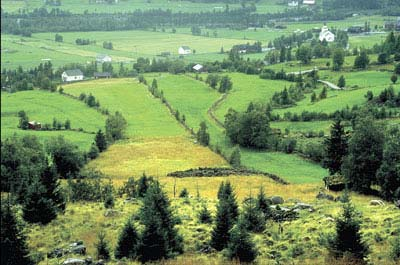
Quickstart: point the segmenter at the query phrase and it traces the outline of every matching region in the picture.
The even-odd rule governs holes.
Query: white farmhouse
[[[197,64],[193,66],[193,70],[197,71],[198,72],[202,71],[203,67],[203,65],[199,64]]]
[[[319,39],[321,42],[325,40],[328,42],[333,42],[335,39],[335,35],[331,32],[329,30],[327,26],[323,26],[319,35]]]
[[[72,70],[67,70],[62,73],[61,77],[63,82],[70,82],[83,80],[83,76],[84,78],[82,71],[79,69],[74,69]]]
[[[186,55],[191,53],[191,51],[190,47],[186,46],[182,46],[178,49],[178,53],[181,55]]]
[[[298,7],[298,1],[289,1],[288,4],[289,7]]]
[[[112,58],[108,55],[100,54],[96,56],[96,61],[99,63],[111,62],[112,60]]]
[[[303,5],[315,5],[315,0],[303,0]]]

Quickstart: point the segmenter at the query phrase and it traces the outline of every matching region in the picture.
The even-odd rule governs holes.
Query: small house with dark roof
[[[79,81],[83,80],[84,77],[82,71],[79,69],[74,69],[72,70],[67,70],[62,73],[61,77],[63,82],[68,82]]]
[[[181,55],[186,55],[191,53],[191,51],[190,47],[186,46],[182,46],[178,49],[178,53]]]
[[[95,72],[94,74],[94,78],[96,79],[105,78],[111,78],[112,74],[108,72]]]

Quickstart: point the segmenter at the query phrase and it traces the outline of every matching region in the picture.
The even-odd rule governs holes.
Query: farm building
[[[178,53],[181,55],[186,55],[191,53],[191,51],[190,47],[186,46],[182,46],[178,49]]]
[[[303,0],[303,4],[306,5],[315,5],[315,0]]]
[[[193,69],[198,72],[201,72],[203,69],[203,65],[199,64],[197,64],[193,66]]]
[[[74,69],[72,70],[67,70],[63,72],[61,77],[63,82],[70,82],[83,80],[83,76],[84,78],[82,71],[79,69]]]
[[[106,78],[111,78],[112,74],[111,76],[111,73],[107,72],[96,72],[94,73],[94,77],[95,79]]]
[[[41,123],[40,123],[36,121],[31,121],[29,122],[28,123],[28,129],[34,130],[38,130],[41,129]]]
[[[112,58],[108,55],[100,54],[96,56],[96,61],[99,63],[111,62],[112,60]]]
[[[329,30],[327,26],[323,26],[319,35],[319,39],[321,42],[325,40],[325,41],[329,42],[333,42],[335,39],[335,35],[331,32]]]
[[[298,3],[299,5],[298,1],[289,1],[288,4],[289,7],[298,7]]]
[[[364,32],[364,26],[350,26],[347,30],[348,33],[351,33],[356,34]]]

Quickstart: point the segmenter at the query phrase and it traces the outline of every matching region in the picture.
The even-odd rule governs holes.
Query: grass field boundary
[[[264,172],[256,170],[244,168],[198,168],[196,169],[192,169],[181,171],[172,172],[167,174],[168,177],[175,177],[179,178],[190,177],[209,177],[224,176],[239,175],[243,176],[260,175],[268,177],[277,182],[284,185],[290,184],[278,176],[274,174]]]

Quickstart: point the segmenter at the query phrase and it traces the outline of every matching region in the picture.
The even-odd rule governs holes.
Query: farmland
[[[2,11],[1,56],[1,149],[2,255],[10,260],[28,253],[33,264],[66,264],[68,258],[82,259],[82,264],[103,260],[110,265],[141,264],[190,265],[249,264],[281,264],[396,265],[400,260],[400,180],[398,171],[400,142],[400,33],[389,31],[396,28],[397,14],[400,10],[393,1],[317,0],[317,4],[290,8],[285,0],[238,1],[234,0],[60,0],[1,0]],[[323,25],[328,26],[336,40],[320,41],[319,32]],[[329,82],[337,86],[340,78],[345,81],[344,89],[328,88]],[[96,61],[98,55],[110,55],[112,63]],[[180,55],[177,49],[182,46],[190,47],[190,54]],[[358,26],[356,35],[346,31],[350,26]],[[328,4],[337,5],[337,10],[326,10]],[[41,122],[41,128],[33,127],[31,121]],[[67,141],[51,141],[62,135]],[[5,264],[26,264],[14,260]]]
[[[64,135],[65,138],[73,142],[83,150],[88,150],[94,138],[94,133],[104,127],[105,117],[95,110],[88,107],[83,103],[59,94],[41,91],[27,91],[19,93],[11,94],[1,92],[1,139],[3,140],[16,134],[20,136],[25,135],[34,135],[43,141],[53,136]],[[18,121],[19,123],[18,112],[22,110],[25,111],[30,120],[34,120],[44,124],[52,124],[54,118],[62,122],[68,119],[71,121],[71,128],[77,131],[37,131],[22,130],[18,128]],[[78,131],[81,127],[85,132]]]

